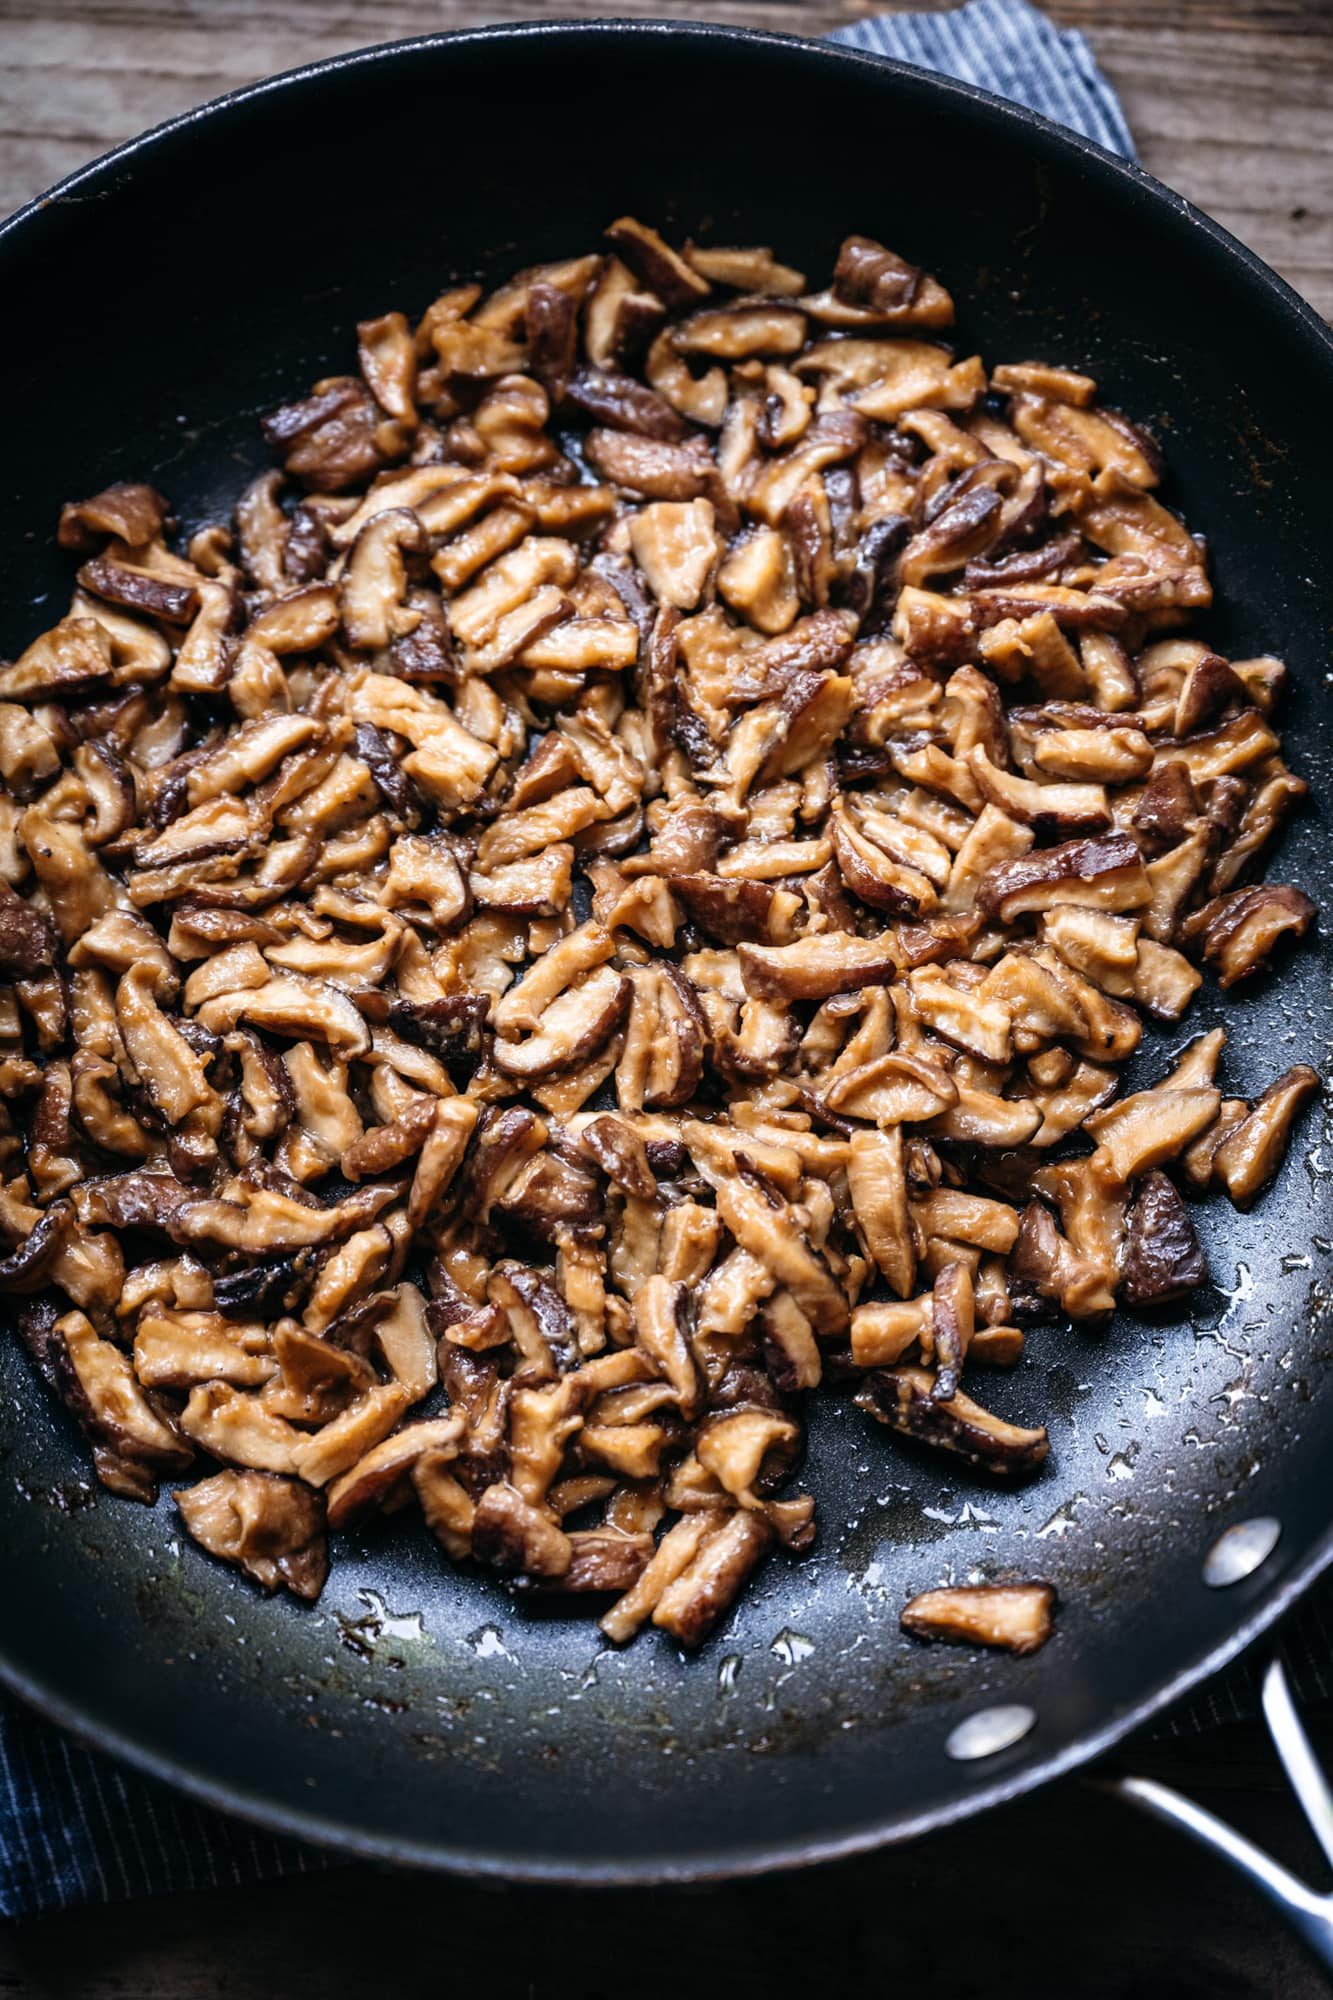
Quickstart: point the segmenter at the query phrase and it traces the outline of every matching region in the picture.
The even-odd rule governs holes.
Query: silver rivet
[[[1213,1588],[1226,1588],[1248,1577],[1262,1565],[1272,1553],[1281,1535],[1282,1527],[1279,1520],[1270,1516],[1259,1516],[1230,1526],[1215,1542],[1204,1559],[1202,1575],[1205,1584]]]
[[[1037,1718],[1034,1710],[1021,1703],[995,1706],[978,1711],[956,1726],[945,1741],[946,1754],[958,1761],[970,1761],[992,1756],[1020,1741],[1035,1725]]]

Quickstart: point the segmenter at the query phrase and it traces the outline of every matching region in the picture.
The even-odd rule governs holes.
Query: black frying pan
[[[992,1399],[1002,1414],[1051,1422],[1054,1452],[1035,1484],[1006,1493],[896,1445],[836,1393],[815,1399],[809,1451],[823,1534],[811,1559],[776,1558],[696,1659],[649,1634],[621,1655],[601,1650],[587,1618],[532,1613],[483,1576],[451,1570],[422,1530],[397,1523],[342,1537],[318,1608],[268,1600],[186,1544],[168,1499],[150,1513],[97,1491],[77,1437],[12,1341],[0,1351],[0,1527],[5,1553],[0,1670],[10,1685],[106,1748],[224,1808],[364,1854],[507,1877],[608,1882],[714,1877],[851,1852],[946,1823],[1087,1761],[1220,1666],[1292,1603],[1330,1557],[1332,1155],[1317,1113],[1306,1121],[1277,1184],[1248,1218],[1210,1203],[1198,1219],[1218,1284],[1191,1324],[1119,1316],[1109,1334],[1042,1330]],[[121,476],[153,479],[189,525],[226,508],[264,458],[256,414],[350,361],[352,323],[393,305],[418,310],[450,280],[580,251],[621,211],[717,241],[762,241],[821,275],[847,230],[870,232],[939,273],[960,300],[962,351],[1072,362],[1162,435],[1176,504],[1209,537],[1219,589],[1209,629],[1223,652],[1285,654],[1295,682],[1284,728],[1315,805],[1287,839],[1278,870],[1333,907],[1333,868],[1323,807],[1333,776],[1326,668],[1333,616],[1326,464],[1333,405],[1333,339],[1310,310],[1223,231],[1129,166],[981,94],[876,60],[738,31],[641,23],[489,29],[340,58],[194,113],[73,178],[0,231],[5,446],[0,504],[0,634],[13,650],[61,609],[69,572],[51,542],[59,502]],[[912,1589],[977,1572],[1047,1575],[1064,1601],[1055,1641],[1025,1662],[921,1648],[898,1633],[898,1608]],[[1227,1090],[1250,1094],[1296,1060],[1330,1069],[1330,945],[1322,938],[1246,999],[1197,1004],[1190,1032],[1225,1021]],[[1229,1592],[1204,1586],[1202,1558],[1225,1526],[1261,1514],[1282,1523],[1275,1553]],[[1029,1706],[1036,1725],[1007,1751],[964,1765],[944,1753],[957,1723],[996,1702]],[[1140,1074],[1158,1074],[1179,1032],[1143,1054]]]

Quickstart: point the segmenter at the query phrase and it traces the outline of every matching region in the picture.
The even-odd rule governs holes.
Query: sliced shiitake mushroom
[[[264,1588],[318,1594],[329,1526],[415,1508],[449,1560],[490,1563],[531,1596],[617,1594],[602,1629],[618,1644],[644,1625],[697,1646],[771,1547],[810,1544],[815,1502],[787,1485],[803,1449],[802,1393],[833,1376],[885,1427],[1009,1479],[1043,1464],[1048,1434],[1000,1419],[966,1394],[977,1366],[1013,1366],[1045,1320],[1175,1307],[1209,1276],[1181,1189],[1257,1199],[1320,1079],[1302,1064],[1248,1103],[1226,1089],[1220,1028],[1122,1096],[1145,1017],[1182,1020],[1206,977],[1237,986],[1314,924],[1303,889],[1256,880],[1261,854],[1306,788],[1280,755],[1280,660],[1227,660],[1186,623],[1212,596],[1204,546],[1159,500],[1160,454],[1081,372],[1033,358],[996,367],[944,343],[953,301],[928,271],[867,236],[846,237],[826,286],[756,248],[674,244],[648,217],[619,216],[593,251],[441,293],[414,325],[392,310],[355,328],[358,373],[324,378],[263,420],[276,462],[241,491],[233,515],[180,540],[163,495],[124,483],[65,508],[57,537],[82,565],[65,613],[0,668],[0,1268],[38,1366],[81,1422],[107,1485],[144,1500],[202,1453],[221,1468],[177,1497],[189,1533]],[[902,1613],[907,1631],[1027,1652],[1050,1635],[1052,1587],[1004,1580],[922,1592]]]

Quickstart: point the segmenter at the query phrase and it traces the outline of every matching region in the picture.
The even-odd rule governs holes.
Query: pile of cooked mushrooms
[[[942,284],[869,239],[849,237],[823,290],[761,248],[678,248],[622,217],[599,250],[360,325],[358,373],[326,379],[263,423],[279,465],[248,486],[232,520],[180,538],[157,491],[126,483],[64,508],[58,541],[80,561],[70,611],[0,672],[0,1278],[37,1365],[85,1430],[103,1483],[145,1502],[168,1480],[191,1535],[267,1588],[319,1594],[329,1529],[414,1505],[451,1560],[490,1564],[528,1591],[612,1597],[601,1630],[622,1642],[647,1622],[694,1646],[773,1546],[811,1543],[815,1502],[791,1486],[802,1452],[802,1398],[827,1376],[887,1428],[1009,1480],[1034,1471],[1049,1440],[986,1409],[985,1371],[1015,1365],[1033,1325],[1173,1302],[1207,1279],[1189,1202],[1218,1186],[1244,1207],[1272,1176],[1316,1074],[1294,1068],[1251,1103],[1222,1095],[1222,1029],[1197,1037],[1153,1088],[1118,1094],[1147,1017],[1178,1023],[1207,974],[1231,989],[1312,925],[1310,899],[1254,875],[1303,782],[1286,768],[1272,717],[1285,670],[1274,657],[1227,661],[1187,630],[1212,597],[1202,545],[1157,498],[1158,452],[1081,374],[1034,360],[994,368],[946,344],[954,307]],[[1050,1629],[1048,1585],[919,1599],[908,1628],[1028,1649]]]

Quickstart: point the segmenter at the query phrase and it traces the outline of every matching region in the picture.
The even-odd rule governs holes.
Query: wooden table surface
[[[348,2000],[386,1986],[478,1988],[487,2000],[647,2000],[689,1989],[744,1999],[813,1985],[828,1996],[895,1995],[1078,2000],[1312,2000],[1330,1990],[1256,1897],[1213,1861],[1072,1780],[1037,1799],[904,1852],[788,1880],[685,1895],[594,1896],[480,1889],[358,1869],[19,1926],[0,1934],[0,1995],[25,2000],[289,2000]],[[1213,213],[1333,318],[1333,0],[1052,0],[1051,15],[1084,29],[1123,101],[1146,167]],[[484,0],[50,0],[0,0],[0,214],[116,142],[234,85],[342,49],[508,15]],[[1317,1860],[1257,1725],[1138,1749],[1137,1767],[1189,1789],[1316,1879]],[[818,35],[878,0],[714,0],[712,7],[643,0],[644,15],[718,19]],[[559,0],[556,15],[606,13],[599,0]],[[1317,1742],[1333,1756],[1333,1714],[1318,1719]]]

